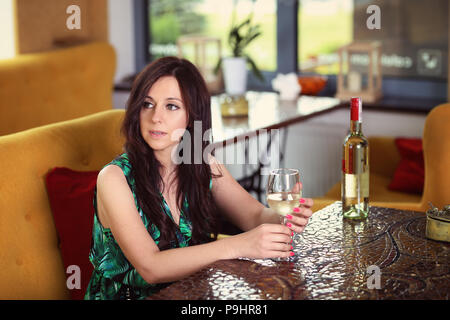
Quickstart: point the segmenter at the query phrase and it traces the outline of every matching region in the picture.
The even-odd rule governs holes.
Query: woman
[[[181,139],[188,136],[194,137],[194,121],[201,121],[202,135],[211,128],[210,97],[205,83],[195,66],[186,60],[172,57],[156,60],[143,70],[135,81],[128,103],[122,129],[125,139],[125,153],[119,156],[101,170],[98,176],[94,200],[94,216],[93,239],[90,256],[94,269],[86,294],[85,299],[139,299],[147,297],[169,283],[183,278],[218,260],[242,257],[257,258],[290,257],[293,231],[302,232],[311,214],[312,199],[301,199],[302,206],[289,216],[291,222],[285,226],[280,224],[278,215],[258,202],[235,181],[223,165],[210,155],[208,163],[195,161],[194,139]],[[218,240],[219,214],[223,215],[245,232]],[[178,164],[172,158],[183,153],[183,161]],[[202,140],[202,153],[210,142]]]

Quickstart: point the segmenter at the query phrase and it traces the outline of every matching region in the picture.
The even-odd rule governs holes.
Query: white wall
[[[117,82],[119,81],[124,77],[135,73],[135,65],[134,58],[135,54],[133,12],[133,0],[108,0],[108,15],[109,37],[109,42],[115,47],[117,58],[117,64],[115,77],[114,81]]]
[[[393,136],[416,137],[422,137],[426,114],[418,113],[412,113],[397,111],[382,111],[372,110],[363,106],[362,125],[362,129],[365,136]],[[319,124],[325,126],[341,125],[349,128],[350,124],[349,115],[349,110],[344,109],[340,109],[328,114],[311,119],[310,122]]]
[[[304,195],[310,197],[317,197],[322,196],[335,184],[341,180],[341,162],[342,144],[350,126],[349,110],[341,109],[319,116],[289,127],[289,131],[285,159],[285,167],[298,168],[304,172]],[[366,137],[379,136],[402,137],[422,137],[426,114],[389,111],[379,111],[367,109],[363,109],[362,130]]]
[[[350,126],[349,110],[341,109],[289,126],[287,140],[284,167],[300,169],[301,179],[304,185],[304,197],[321,197],[335,184],[340,181],[340,176],[342,144]],[[363,109],[363,132],[365,136],[422,137],[426,115],[402,112],[386,111]],[[242,165],[225,165],[235,179],[241,178],[244,172]],[[262,178],[263,186],[266,182],[266,177]]]

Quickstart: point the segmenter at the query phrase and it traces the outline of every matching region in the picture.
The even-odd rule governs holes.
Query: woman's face
[[[144,106],[140,112],[140,122],[141,134],[143,138],[152,149],[157,152],[171,151],[174,146],[177,145],[187,126],[188,122],[188,116],[186,108],[182,99],[178,83],[175,77],[169,76],[164,76],[157,80],[149,90],[146,97]]]

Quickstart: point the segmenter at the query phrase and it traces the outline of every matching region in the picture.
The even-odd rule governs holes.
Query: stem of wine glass
[[[280,215],[280,222],[282,225],[286,225],[287,219],[284,215]],[[287,261],[287,262],[291,261],[291,257],[287,257],[289,258],[280,258],[279,261]]]

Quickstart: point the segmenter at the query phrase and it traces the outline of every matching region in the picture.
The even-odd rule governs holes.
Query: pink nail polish
[[[302,198],[298,201],[303,204],[304,203],[306,202],[304,198]]]
[[[294,252],[290,252],[290,256],[294,256]]]
[[[287,227],[291,227],[293,225],[291,223],[287,223],[286,225]]]
[[[290,220],[291,218],[292,220],[292,216],[288,214],[287,216],[286,214],[286,218]]]
[[[293,210],[294,212],[299,213],[300,211],[301,210],[297,207],[296,206]]]
[[[291,246],[290,250],[293,250],[293,246]]]

